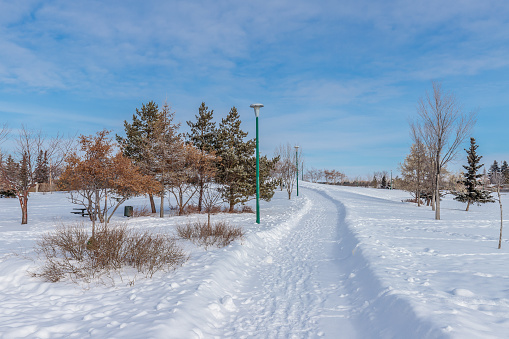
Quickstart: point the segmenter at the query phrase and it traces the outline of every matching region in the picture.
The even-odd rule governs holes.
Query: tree
[[[504,183],[507,183],[509,180],[509,164],[504,160],[501,166],[500,170],[504,179]]]
[[[501,247],[502,236],[503,228],[503,207],[501,197],[501,187],[505,181],[505,178],[500,171],[498,172],[494,172],[492,176],[492,183],[495,184],[496,188],[497,196],[499,204],[500,212],[500,229],[499,236],[498,249],[502,248]]]
[[[279,160],[277,163],[276,167],[278,170],[278,174],[277,176],[280,182],[282,187],[284,186],[288,194],[288,198],[291,199],[291,196],[296,180],[297,171],[294,147],[293,147],[288,143],[285,145],[281,144],[275,151],[275,155]]]
[[[183,162],[177,167],[173,168],[168,185],[170,191],[176,200],[179,211],[179,215],[183,215],[186,207],[196,193],[201,187],[201,182],[206,183],[211,181],[216,171],[215,162],[216,164],[216,157],[208,154],[196,148],[191,144],[182,145]]]
[[[499,181],[500,181],[500,176],[497,174],[501,173],[501,171],[497,161],[495,159],[492,165],[491,165],[489,170],[488,173],[490,180],[491,183],[494,184]]]
[[[48,183],[49,181],[49,169],[47,155],[47,151],[44,151],[40,150],[39,154],[36,160],[36,168],[34,174],[35,178],[34,178],[37,183]]]
[[[145,105],[144,103],[139,111],[136,107],[136,111],[132,118],[132,124],[124,120],[124,125],[126,137],[124,138],[116,134],[116,139],[122,150],[124,155],[132,160],[137,165],[138,165],[143,173],[147,174],[151,173],[150,160],[146,156],[145,151],[154,135],[154,129],[155,123],[160,117],[158,106],[154,101],[150,101]],[[149,194],[149,197],[152,213],[156,213],[156,209],[153,194]]]
[[[86,208],[92,222],[92,238],[95,234],[95,224],[98,220],[106,226],[119,206],[131,197],[147,193],[152,193],[160,189],[158,183],[150,176],[142,174],[139,168],[128,158],[124,156],[122,152],[114,153],[114,144],[108,137],[109,131],[104,130],[93,136],[79,136],[80,154],[73,152],[66,158],[66,167],[59,181],[59,186],[63,189],[70,190],[70,199],[73,203],[81,205]]]
[[[151,134],[141,138],[141,153],[145,163],[146,169],[146,173],[152,175],[160,184],[161,190],[159,191],[160,201],[160,217],[164,218],[164,198],[167,190],[172,184],[173,177],[176,172],[184,167],[185,162],[184,143],[182,135],[178,133],[181,124],[174,122],[175,113],[171,111],[166,102],[163,108],[159,113],[157,117],[151,122]]]
[[[217,136],[218,136],[216,148],[217,154],[221,159],[218,163],[216,178],[217,183],[221,185],[221,191],[223,200],[229,204],[229,211],[233,212],[235,205],[244,203],[255,197],[256,191],[256,159],[254,155],[256,145],[254,139],[245,140],[247,133],[241,130],[240,126],[241,122],[236,108],[234,106],[227,116],[220,122]],[[260,156],[260,198],[264,200],[270,200],[278,183],[270,176],[277,162],[277,158],[269,160],[266,156]]]
[[[9,131],[7,124],[3,124],[0,129],[0,144],[7,138]],[[1,151],[0,154],[1,156]]]
[[[467,159],[468,165],[463,166],[466,171],[463,175],[463,180],[461,181],[465,188],[465,192],[457,192],[453,194],[457,197],[453,198],[458,201],[467,203],[466,211],[468,211],[471,204],[474,203],[480,204],[490,202],[495,202],[491,196],[490,192],[480,189],[478,179],[482,178],[482,174],[478,174],[477,171],[485,165],[479,163],[483,156],[477,155],[476,151],[478,147],[475,142],[475,138],[470,138],[470,148],[465,150],[467,153]]]
[[[424,145],[418,140],[412,145],[410,150],[410,154],[405,158],[404,163],[400,165],[400,169],[403,179],[402,178],[403,189],[413,193],[418,206],[420,207],[421,203],[421,197],[422,193],[425,189],[425,179],[430,170],[428,157],[427,157]]]
[[[213,117],[213,110],[209,110],[203,101],[199,109],[199,114],[195,116],[197,122],[187,121],[187,123],[191,130],[191,132],[186,134],[188,141],[204,154],[206,153],[214,155],[215,153],[215,147],[217,136],[215,122],[212,121]],[[202,212],[202,204],[205,185],[212,177],[208,175],[208,171],[206,167],[202,167],[198,169],[197,175],[198,195],[198,211]],[[201,168],[206,172],[200,172]]]
[[[452,93],[443,91],[441,83],[436,82],[432,82],[432,93],[426,92],[425,98],[421,98],[418,103],[417,113],[419,121],[411,124],[412,134],[418,137],[426,146],[428,153],[431,156],[433,168],[433,196],[435,199],[435,219],[440,220],[440,177],[447,164],[456,156],[458,147],[461,145],[470,132],[475,122],[475,113],[464,114],[460,105]]]
[[[0,180],[7,189],[15,192],[20,204],[22,215],[21,224],[28,224],[28,204],[29,192],[31,188],[35,187],[37,181],[35,176],[37,155],[41,152],[46,152],[48,159],[52,160],[54,166],[58,166],[63,160],[67,149],[70,145],[70,141],[64,141],[63,137],[59,135],[51,139],[47,139],[40,131],[30,130],[22,126],[17,137],[15,149],[12,155],[8,155],[5,161],[0,156]]]

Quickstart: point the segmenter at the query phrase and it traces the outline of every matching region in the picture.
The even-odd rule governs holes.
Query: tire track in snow
[[[338,237],[338,225],[344,217],[333,203],[316,192],[306,190],[304,199],[309,199],[312,203],[311,208],[297,224],[293,226],[290,232],[267,250],[267,257],[243,279],[233,297],[238,310],[223,323],[222,335],[240,338],[260,337],[267,338],[311,338],[315,337],[346,338],[357,338],[356,330],[351,322],[352,308],[343,283],[347,277],[340,264],[340,241]]]

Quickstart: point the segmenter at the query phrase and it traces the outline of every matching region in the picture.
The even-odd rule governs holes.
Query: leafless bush
[[[33,273],[33,276],[40,277],[48,281],[55,282],[67,277],[76,282],[81,280],[88,281],[105,273],[116,271],[122,274],[122,269],[129,266],[148,277],[152,277],[155,272],[162,270],[168,270],[184,263],[188,257],[170,236],[163,234],[152,234],[148,231],[142,232],[129,229],[125,226],[111,226],[97,230],[94,238],[89,237],[88,233],[82,224],[68,226],[62,225],[52,232],[45,234],[36,246],[36,250],[44,261],[44,265],[39,272]]]
[[[147,205],[145,205],[142,207],[134,208],[133,211],[133,217],[140,217],[151,216],[152,214],[151,210],[149,209]]]
[[[245,205],[243,205],[240,209],[240,213],[254,213],[254,211],[252,207]]]
[[[191,241],[196,244],[207,248],[211,246],[223,247],[227,246],[232,242],[239,238],[243,238],[243,230],[239,227],[232,226],[226,222],[222,221],[208,226],[207,222],[195,221],[197,222],[189,223],[186,225],[177,226],[177,232],[180,237]]]

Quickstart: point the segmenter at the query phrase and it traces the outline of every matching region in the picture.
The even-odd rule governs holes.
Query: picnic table
[[[80,214],[82,217],[90,215],[88,214],[90,213],[86,212],[86,208],[73,208],[74,211],[71,211],[71,213],[76,214]]]

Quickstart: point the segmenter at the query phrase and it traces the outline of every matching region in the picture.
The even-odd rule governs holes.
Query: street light
[[[260,225],[260,209],[259,204],[260,194],[260,190],[259,167],[259,141],[258,124],[258,120],[260,108],[265,106],[262,104],[251,104],[250,107],[254,108],[255,115],[256,119],[256,223]]]
[[[299,146],[295,146],[296,152],[296,170],[297,170],[296,174],[296,178],[297,188],[296,194],[297,198],[299,196],[299,192],[298,177],[299,170],[298,161],[298,150]]]

